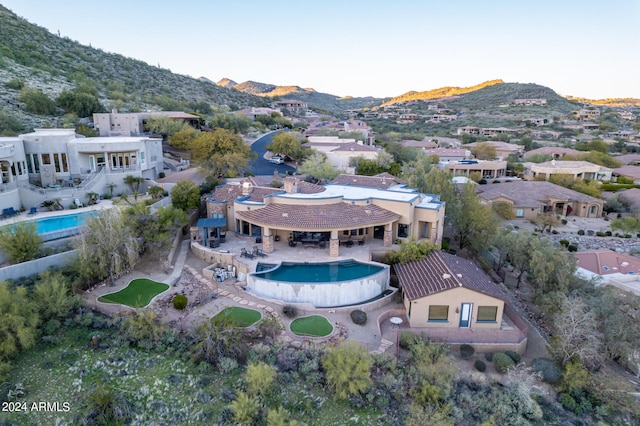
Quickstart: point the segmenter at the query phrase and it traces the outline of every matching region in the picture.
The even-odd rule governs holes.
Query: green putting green
[[[322,337],[329,335],[333,331],[333,327],[325,317],[316,315],[299,318],[293,321],[290,326],[291,331],[296,335]]]
[[[214,322],[215,321],[227,318],[231,320],[232,323],[239,327],[246,327],[260,320],[261,316],[260,312],[255,310],[238,307],[227,307],[213,317]]]
[[[124,288],[117,292],[104,295],[99,298],[98,301],[108,303],[117,303],[136,308],[147,306],[154,297],[170,288],[168,284],[161,283],[145,278],[138,278],[133,280]]]

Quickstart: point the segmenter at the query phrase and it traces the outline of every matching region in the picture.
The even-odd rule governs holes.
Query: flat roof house
[[[538,179],[543,178],[547,181],[553,175],[567,175],[572,176],[573,180],[582,179],[604,181],[611,181],[612,169],[585,161],[560,161],[552,160],[544,163],[536,163],[528,162],[524,163],[524,177],[527,179]]]

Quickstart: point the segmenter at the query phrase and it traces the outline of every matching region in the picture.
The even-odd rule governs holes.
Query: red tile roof
[[[480,268],[470,261],[442,251],[434,250],[422,260],[401,264],[394,265],[400,286],[409,300],[413,300],[458,287],[463,287],[473,290],[504,300],[504,295],[498,286]]]
[[[406,184],[407,182],[388,173],[383,173],[378,175],[372,176],[342,174],[338,175],[332,182],[333,184],[342,185],[349,185],[367,187],[382,189],[386,189],[399,184]]]
[[[640,274],[640,259],[635,257],[610,250],[589,250],[591,251],[577,252],[573,253],[574,257],[578,260],[578,267],[582,268],[599,275],[605,275],[617,273],[626,274]]]
[[[375,205],[354,205],[338,202],[338,203],[319,205],[293,205],[276,203],[270,204],[265,207],[254,210],[236,212],[236,217],[263,226],[276,227],[282,229],[308,230],[353,229],[361,227],[384,224],[398,220],[401,216]]]

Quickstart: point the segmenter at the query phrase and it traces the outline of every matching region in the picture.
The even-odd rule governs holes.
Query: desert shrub
[[[612,232],[611,231],[607,231],[605,232],[606,236],[612,236]]]
[[[491,352],[488,352],[484,354],[485,359],[489,362],[492,362],[493,360],[493,355],[495,355]]]
[[[404,349],[408,349],[415,344],[418,340],[418,336],[412,333],[408,332],[401,332],[399,340],[399,346]]]
[[[577,246],[572,244],[568,246],[567,249],[570,252],[576,252],[578,248],[577,247]]]
[[[601,237],[603,237],[607,235],[604,232],[598,231],[596,232],[596,236]]]
[[[484,179],[479,179],[481,180],[477,183],[481,185],[487,184],[487,180],[483,178]]]
[[[474,354],[475,350],[472,345],[464,344],[460,346],[460,353],[462,358],[464,359],[468,359]]]
[[[581,235],[585,235],[585,231],[581,229],[579,230],[578,230],[577,234],[583,236]]]
[[[559,244],[565,247],[568,247],[569,243],[569,241],[565,239],[561,239],[560,241],[559,239]]]
[[[507,370],[515,365],[514,361],[510,357],[504,353],[496,353],[493,357],[493,363],[496,370],[501,373],[506,373]]]
[[[178,310],[182,310],[187,306],[188,300],[186,296],[181,294],[177,294],[179,295],[175,295],[172,301],[174,308]]]
[[[158,176],[159,178],[163,178],[167,176],[166,175],[165,172],[159,172]]]
[[[624,238],[630,238],[633,236],[630,234],[624,234]]]
[[[520,362],[521,358],[520,354],[514,351],[505,351],[504,353],[512,359],[515,364],[521,363]]]
[[[566,219],[562,219],[561,221],[562,225],[566,225],[567,224],[567,220]]]
[[[562,370],[553,360],[546,358],[537,358],[532,361],[531,367],[532,367],[534,371],[541,373],[543,381],[552,384],[556,384],[560,382],[562,378]]]
[[[481,360],[477,360],[474,362],[474,366],[478,371],[483,372],[486,370],[486,364]]]
[[[224,374],[228,374],[238,368],[238,363],[235,359],[227,357],[221,357],[218,361],[218,370],[222,373]]]
[[[295,306],[291,305],[285,305],[282,310],[283,314],[288,318],[295,318],[298,314],[297,308]]]
[[[366,324],[367,318],[367,317],[366,313],[360,310],[355,310],[350,313],[351,318],[353,322],[354,323],[358,325],[362,325]]]

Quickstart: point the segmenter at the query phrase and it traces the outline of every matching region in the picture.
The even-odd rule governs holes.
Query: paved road
[[[250,162],[249,166],[252,173],[257,176],[260,175],[273,175],[275,170],[282,174],[289,172],[287,171],[293,172],[297,169],[293,167],[285,164],[273,164],[263,158],[266,151],[266,145],[272,141],[272,136],[278,133],[278,131],[267,134],[255,141],[251,146],[251,150],[257,154],[257,159]]]

